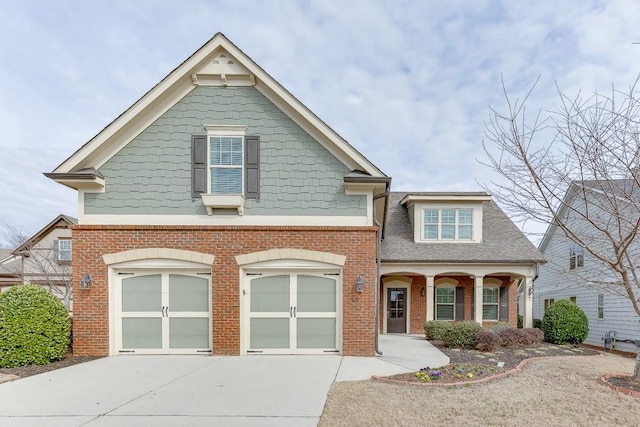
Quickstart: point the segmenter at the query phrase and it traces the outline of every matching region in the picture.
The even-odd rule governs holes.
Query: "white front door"
[[[269,274],[265,273],[248,273],[248,286],[245,290],[244,297],[248,306],[247,314],[248,334],[247,353],[284,354],[321,354],[338,352],[339,321],[338,316],[338,274],[330,273],[319,273],[302,272],[298,273]]]
[[[195,274],[172,272],[118,272],[117,288],[119,304],[116,318],[118,353],[171,354],[211,353],[210,340],[210,280],[208,276],[201,277]]]

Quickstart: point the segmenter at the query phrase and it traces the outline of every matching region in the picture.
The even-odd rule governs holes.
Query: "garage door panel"
[[[158,349],[162,348],[162,318],[139,318],[131,317],[122,319],[122,342],[124,348],[153,349]]]
[[[250,321],[250,348],[257,349],[286,349],[290,347],[290,323],[288,318],[252,318]]]
[[[199,349],[208,347],[209,318],[171,318],[169,321],[169,347],[172,349]]]
[[[250,295],[251,293],[250,308],[251,312],[289,312],[290,308],[290,279],[288,275],[281,275],[277,276],[272,276],[253,279],[251,282]]]
[[[157,312],[161,310],[162,306],[162,286],[161,275],[146,275],[128,278],[122,280],[122,312]]]
[[[297,278],[297,310],[299,313],[308,312],[336,312],[336,281],[328,278],[314,276],[300,275]]]
[[[330,349],[335,347],[336,339],[336,318],[312,318],[306,319],[302,319],[297,319],[297,347],[301,349]]]
[[[169,275],[169,297],[171,310],[175,312],[208,312],[209,303],[208,298],[208,280],[191,276],[179,275]]]

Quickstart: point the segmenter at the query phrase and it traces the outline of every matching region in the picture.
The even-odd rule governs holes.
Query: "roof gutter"
[[[381,270],[381,261],[382,251],[381,247],[383,236],[383,229],[382,225],[378,220],[376,216],[375,201],[385,196],[385,204],[384,211],[386,215],[388,205],[390,182],[390,177],[386,184],[386,191],[373,197],[374,202],[373,213],[373,217],[374,223],[377,227],[377,245],[376,268],[375,298],[374,317],[375,323],[374,327],[375,335],[375,354],[382,356],[383,354],[379,347],[379,319],[380,315],[379,311],[380,303],[380,292]]]

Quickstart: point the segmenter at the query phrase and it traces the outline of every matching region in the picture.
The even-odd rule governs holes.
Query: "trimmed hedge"
[[[475,344],[474,349],[485,352],[493,352],[498,348],[502,346],[503,342],[501,338],[497,333],[486,331],[481,331],[476,334],[475,340]]]
[[[0,367],[4,368],[28,365],[43,365],[62,358],[68,350],[71,325],[68,312],[61,301],[39,286],[35,285],[20,285],[0,294]]]
[[[451,328],[444,331],[442,338],[444,347],[463,348],[474,348],[476,334],[482,330],[482,327],[477,323],[473,321],[462,321],[453,323]]]
[[[588,320],[583,310],[575,304],[568,300],[557,300],[546,309],[542,322],[542,329],[545,341],[555,344],[580,344],[586,339],[589,329]]]
[[[453,323],[448,321],[442,321],[434,320],[432,321],[428,321],[424,323],[424,327],[425,335],[427,340],[443,340],[443,337],[447,331],[451,329]]]

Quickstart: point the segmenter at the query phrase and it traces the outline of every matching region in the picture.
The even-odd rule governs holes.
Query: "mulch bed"
[[[31,365],[13,368],[0,368],[0,374],[15,375],[22,378],[70,366],[77,364],[86,362],[100,358],[101,357],[89,356],[75,356],[67,354],[64,359],[45,365]]]
[[[635,392],[640,393],[640,383],[634,380],[634,378],[630,376],[615,375],[611,375],[606,378],[606,382],[607,382],[617,387],[624,389],[631,390]]]
[[[527,359],[554,356],[591,356],[600,354],[600,352],[583,346],[561,345],[556,345],[545,343],[533,346],[511,349],[501,348],[493,352],[482,352],[475,350],[442,347],[442,342],[434,341],[429,341],[450,358],[450,364],[444,367],[424,367],[423,374],[409,373],[394,375],[387,378],[393,381],[424,383],[461,383],[475,381],[503,373],[515,368],[522,362]],[[427,381],[423,381],[425,377],[429,377]]]

